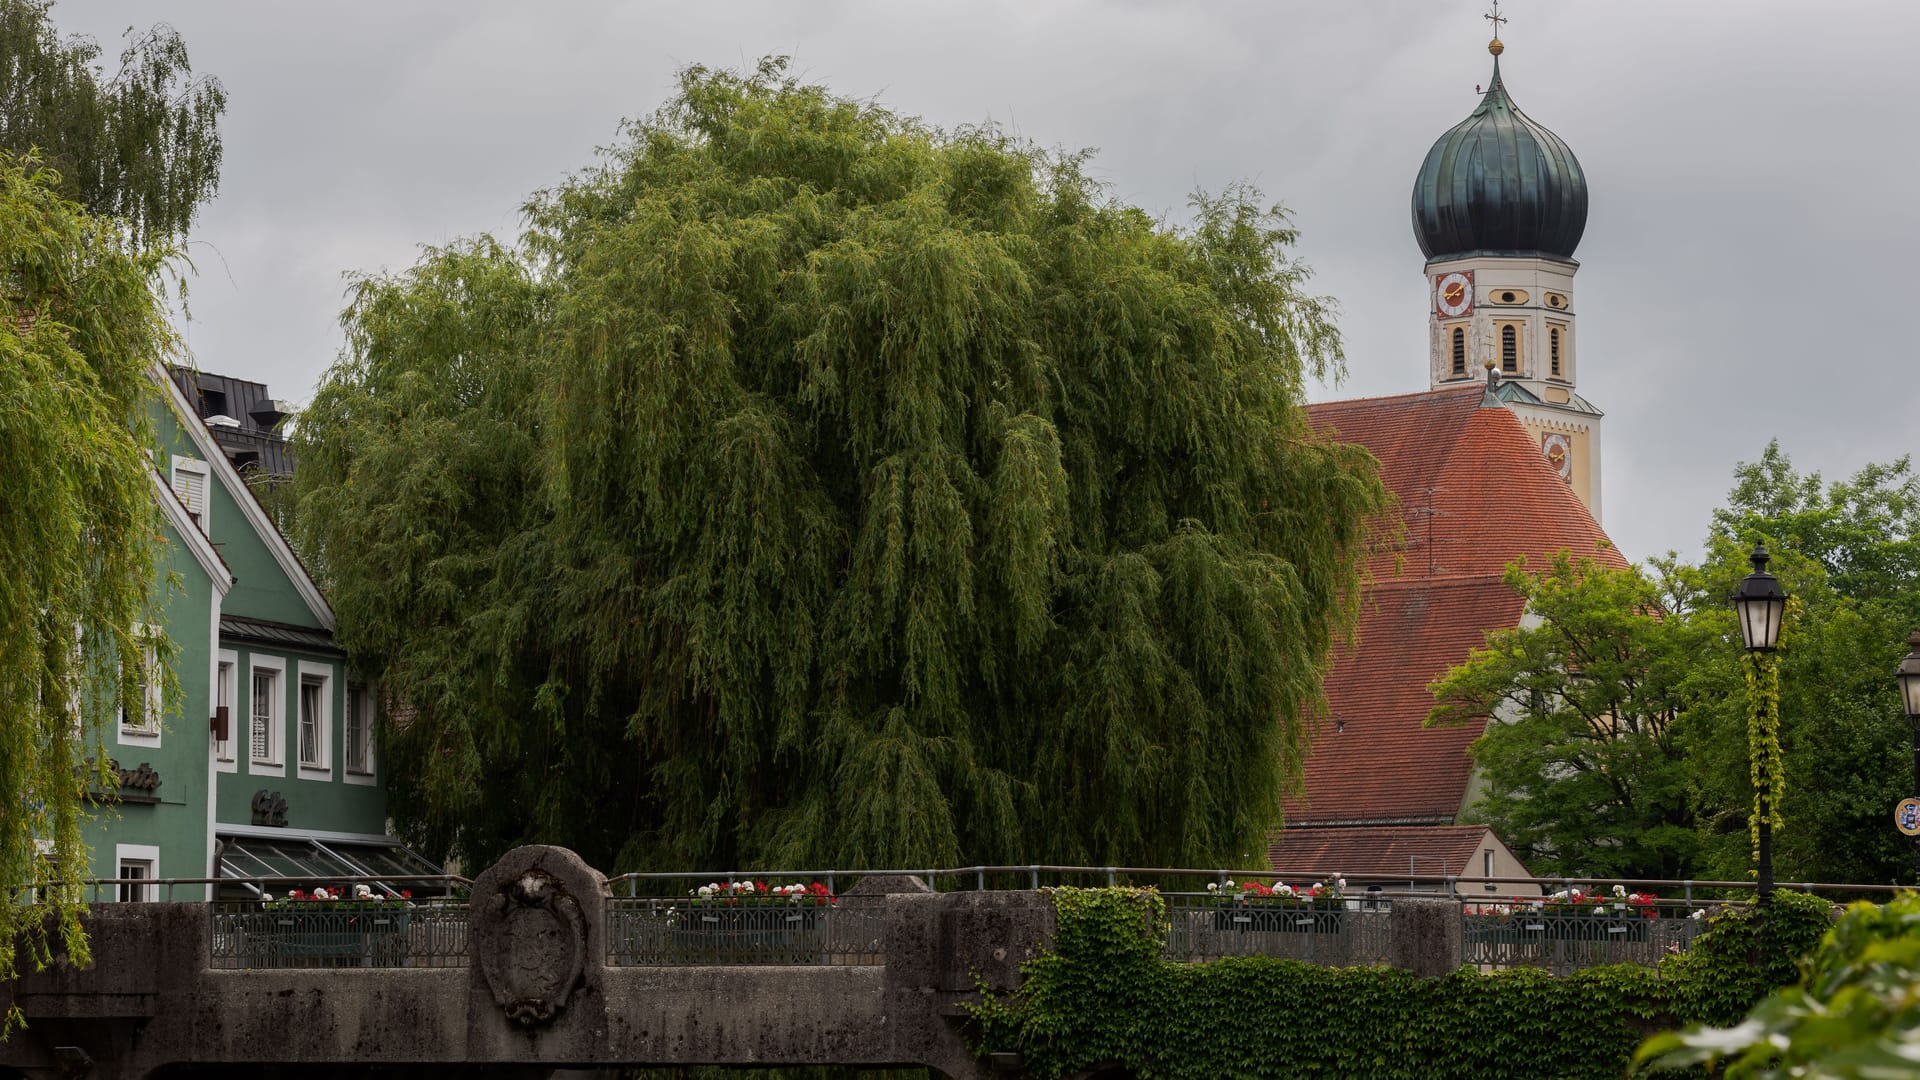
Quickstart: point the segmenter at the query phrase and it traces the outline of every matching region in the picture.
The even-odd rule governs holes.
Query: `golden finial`
[[[1496,57],[1500,56],[1504,50],[1504,45],[1500,38],[1501,27],[1507,20],[1499,12],[1499,0],[1492,0],[1492,11],[1484,16],[1492,24],[1494,35],[1488,46],[1488,51]]]

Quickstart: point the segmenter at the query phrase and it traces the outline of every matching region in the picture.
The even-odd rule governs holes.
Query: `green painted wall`
[[[236,655],[240,674],[238,707],[233,710],[233,759],[231,766],[223,762],[217,775],[216,821],[224,825],[249,825],[253,822],[252,798],[260,790],[278,792],[287,804],[287,828],[382,835],[385,830],[384,781],[380,769],[377,739],[374,749],[374,774],[369,778],[346,772],[345,719],[347,679],[342,659],[301,649],[223,640],[221,648]],[[330,715],[326,773],[305,770],[297,762],[299,684],[303,671],[329,678]],[[257,658],[284,665],[278,678],[277,766],[263,765],[252,760],[250,716],[252,675]]]
[[[99,731],[107,754],[125,769],[149,763],[161,778],[156,804],[92,805],[93,820],[87,832],[92,869],[96,877],[117,877],[116,846],[124,843],[159,847],[156,877],[207,877],[209,772],[207,722],[211,707],[208,671],[211,665],[215,591],[211,579],[168,523],[165,545],[156,552],[155,625],[163,627],[174,646],[173,672],[179,688],[178,699],[165,703],[158,738],[122,734],[116,715],[99,716]],[[178,899],[195,899],[204,894],[180,893]]]
[[[316,628],[322,626],[279,565],[265,541],[251,528],[233,492],[215,475],[210,479],[207,530],[236,580],[223,602],[223,613]],[[204,456],[170,410],[157,404],[154,425],[159,444],[166,452],[204,460]],[[170,465],[162,465],[162,476],[172,479]]]

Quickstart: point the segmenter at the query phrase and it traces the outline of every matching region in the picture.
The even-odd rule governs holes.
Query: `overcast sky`
[[[197,70],[219,76],[230,94],[221,192],[196,229],[189,347],[202,369],[266,381],[277,396],[303,403],[337,352],[344,272],[404,268],[424,245],[486,231],[515,236],[524,197],[589,164],[623,118],[652,112],[687,63],[737,67],[782,52],[806,78],[944,126],[994,120],[1045,146],[1099,148],[1093,167],[1119,197],[1180,221],[1188,193],[1248,178],[1295,211],[1319,290],[1340,299],[1350,375],[1317,399],[1425,389],[1427,291],[1407,209],[1413,176],[1431,142],[1471,110],[1491,68],[1481,0],[1164,3],[1153,0],[1011,0],[934,4],[894,0],[681,0],[677,2],[60,0],[53,13],[62,30],[92,33],[115,55],[125,27],[167,20],[184,34]],[[1583,395],[1605,411],[1605,526],[1630,558],[1696,548],[1737,460],[1751,460],[1776,435],[1798,465],[1836,477],[1910,452],[1920,425],[1911,323],[1920,309],[1920,199],[1912,194],[1920,174],[1920,4],[1909,0],[1509,0],[1503,73],[1516,104],[1571,144],[1589,179],[1591,207],[1576,285]]]

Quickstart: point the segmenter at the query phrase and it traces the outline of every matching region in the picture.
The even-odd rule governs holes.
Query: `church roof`
[[[1518,418],[1506,408],[1482,408],[1483,387],[1467,386],[1398,396],[1322,403],[1308,408],[1315,428],[1369,448],[1380,461],[1383,480],[1399,499],[1400,539],[1380,545],[1371,558],[1355,647],[1338,651],[1325,683],[1330,711],[1305,764],[1305,794],[1286,808],[1289,824],[1451,823],[1465,798],[1471,767],[1465,749],[1485,725],[1428,729],[1422,725],[1434,702],[1426,686],[1484,643],[1485,631],[1518,626],[1524,603],[1502,580],[1507,564],[1523,555],[1538,565],[1563,548],[1616,568],[1628,565],[1571,489],[1550,467]]]
[[[1588,212],[1588,193],[1583,171],[1566,142],[1519,110],[1507,93],[1496,55],[1490,87],[1473,113],[1436,140],[1423,162],[1412,190],[1412,220],[1418,242],[1430,261],[1472,254],[1537,255],[1571,260],[1584,231]]]
[[[1346,876],[1460,877],[1466,874],[1489,832],[1485,824],[1420,828],[1388,827],[1317,828],[1309,827],[1288,829],[1274,838],[1269,849],[1269,864],[1281,873],[1315,877]]]

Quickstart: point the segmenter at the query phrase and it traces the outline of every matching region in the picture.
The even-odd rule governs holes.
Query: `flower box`
[[[1345,907],[1267,904],[1245,904],[1219,909],[1214,912],[1215,931],[1247,933],[1305,933],[1338,934],[1344,927]]]
[[[689,962],[716,962],[733,958],[763,960],[767,955],[814,953],[825,951],[825,929],[821,909],[787,906],[697,908],[677,916],[668,938],[671,950]]]

